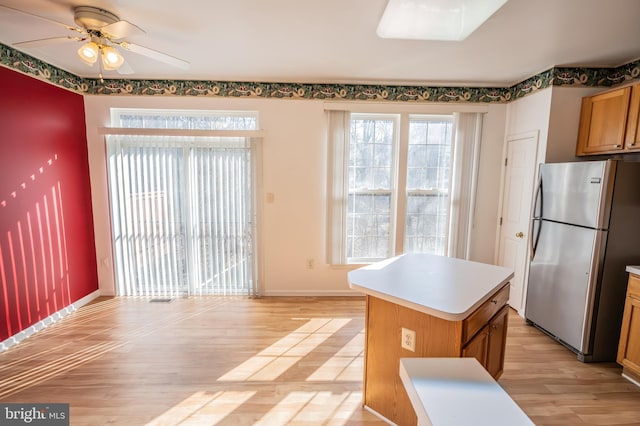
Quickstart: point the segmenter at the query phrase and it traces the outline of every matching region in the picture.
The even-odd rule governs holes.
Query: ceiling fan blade
[[[15,43],[14,42],[13,46],[20,47],[38,47],[48,45],[61,43],[71,41],[83,41],[87,38],[75,36],[77,37],[68,36],[63,37],[56,37],[41,39],[27,41]]]
[[[167,54],[142,46],[126,42],[122,42],[118,44],[123,48],[127,50],[156,60],[173,66],[182,69],[186,70],[190,68],[189,62],[183,60]]]
[[[36,18],[49,22],[56,25],[61,26],[69,30],[78,32],[86,35],[86,31],[84,29],[65,24],[61,22],[54,20],[35,14],[18,9],[3,5],[0,5],[0,7],[11,10],[17,12],[29,15]]]
[[[125,75],[129,75],[134,74],[134,71],[132,67],[125,61],[117,70],[118,74]]]
[[[111,39],[119,39],[127,37],[134,35],[139,35],[147,33],[142,29],[134,24],[124,20],[118,21],[100,28],[100,32],[104,34]]]

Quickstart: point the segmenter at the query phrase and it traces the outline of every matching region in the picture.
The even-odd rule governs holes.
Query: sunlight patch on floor
[[[319,346],[352,320],[347,318],[317,318],[308,320],[305,324],[289,334],[219,378],[218,381],[269,381],[274,380]]]
[[[225,391],[212,394],[205,392],[197,392],[192,395],[147,424],[147,426],[167,426],[180,424],[185,425],[207,424],[208,425],[216,424],[251,398],[257,392],[251,391]]]
[[[276,426],[281,425],[306,425],[317,424],[341,426],[347,424],[355,411],[361,409],[362,395],[361,390],[336,392],[316,389],[325,383],[339,381],[361,383],[363,367],[364,328],[360,331],[306,378],[303,390],[287,391],[286,387],[291,385],[278,384],[277,379],[325,342],[353,319],[347,318],[297,318],[306,322],[299,327],[219,378],[216,383],[224,382],[226,386],[251,386],[251,391],[228,390],[213,393],[202,391],[192,395],[152,421],[146,426],[175,425],[214,425],[225,419],[229,422],[238,421],[245,424]],[[260,411],[267,404],[268,412]]]
[[[325,424],[330,420],[332,425],[344,425],[356,409],[360,409],[361,397],[361,392],[345,392],[338,394],[327,392],[291,392],[255,424],[261,426]]]
[[[362,380],[364,359],[363,355],[364,347],[364,329],[333,356],[329,359],[306,379],[308,381],[355,381]]]

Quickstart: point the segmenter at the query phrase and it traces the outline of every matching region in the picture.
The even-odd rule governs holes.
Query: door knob
[[[518,238],[523,238],[524,236],[523,232],[519,232],[514,235]]]

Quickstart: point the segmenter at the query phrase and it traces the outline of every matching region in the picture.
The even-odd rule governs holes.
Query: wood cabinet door
[[[625,367],[640,375],[640,300],[633,297],[627,297],[624,310],[619,349],[617,361]]]
[[[509,307],[505,306],[492,319],[488,325],[488,344],[487,351],[486,368],[493,378],[497,380],[503,372],[504,361],[509,311]]]
[[[475,357],[486,369],[487,353],[488,344],[489,336],[489,326],[487,325],[479,331],[467,344],[462,351],[462,357]]]
[[[626,87],[610,91],[601,94],[583,98],[576,154],[583,155],[609,153],[622,151],[624,147],[628,111],[631,91],[631,87]]]
[[[625,150],[630,151],[640,151],[640,84],[637,84],[631,87],[631,99],[628,114],[626,135],[625,142]]]

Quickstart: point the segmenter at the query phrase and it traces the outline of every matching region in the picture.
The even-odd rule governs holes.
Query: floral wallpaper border
[[[251,82],[173,80],[104,79],[82,78],[0,43],[0,65],[49,82],[64,88],[84,94],[99,95],[197,96],[234,97],[250,97],[296,99],[343,100],[425,102],[504,103],[526,96],[539,90],[554,86],[593,87],[609,87],[640,78],[640,59],[615,68],[554,67],[510,87],[458,87],[325,84]]]

